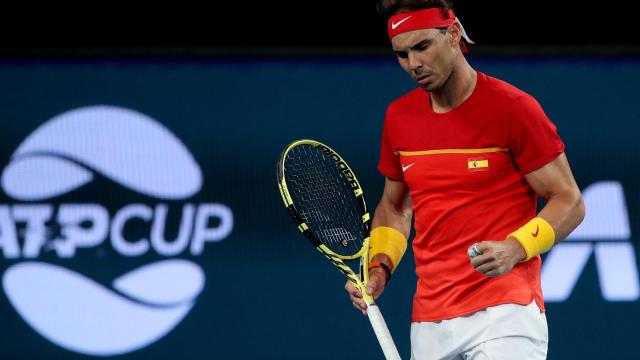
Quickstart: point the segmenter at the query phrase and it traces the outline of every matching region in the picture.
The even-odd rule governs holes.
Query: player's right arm
[[[392,235],[397,232],[396,236],[402,236],[405,242],[404,246],[406,249],[406,240],[409,236],[413,211],[408,187],[403,181],[386,178],[383,195],[376,209],[372,222],[372,233],[375,231],[380,232],[381,230]],[[381,267],[371,268],[369,275],[369,280],[367,284],[367,292],[372,295],[376,299],[382,294],[387,280],[386,272]],[[366,305],[359,291],[348,281],[345,287],[354,306],[366,314]],[[371,258],[371,262],[380,262],[385,264],[393,271],[399,261],[397,254],[392,253],[388,254],[380,251]]]

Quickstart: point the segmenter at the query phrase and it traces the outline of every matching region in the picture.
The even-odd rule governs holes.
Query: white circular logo
[[[1,184],[4,191],[14,199],[30,203],[0,204],[0,248],[5,258],[27,259],[8,268],[2,276],[2,285],[7,297],[19,315],[39,334],[61,347],[83,354],[99,356],[113,356],[143,348],[166,335],[189,313],[205,284],[204,272],[196,263],[182,259],[169,259],[147,264],[127,272],[105,285],[70,269],[36,260],[43,248],[54,251],[61,258],[74,258],[77,249],[97,247],[109,239],[114,251],[125,257],[137,257],[153,250],[162,256],[174,256],[188,251],[195,256],[202,254],[206,243],[220,241],[229,235],[233,226],[233,215],[228,207],[220,203],[184,204],[177,237],[171,240],[164,239],[165,225],[169,206],[160,202],[154,206],[136,203],[126,205],[111,215],[102,204],[67,204],[33,203],[69,193],[90,183],[98,174],[130,190],[159,200],[184,200],[196,194],[202,188],[202,176],[200,168],[184,144],[166,128],[150,117],[126,108],[100,105],[70,110],[51,119],[33,132],[20,144],[2,173]],[[148,238],[128,239],[123,229],[131,219],[148,223],[150,228]],[[52,236],[47,224],[54,222],[60,229],[59,234]],[[18,232],[16,223],[25,225],[26,231]]]
[[[97,172],[127,188],[152,197],[163,199],[182,199],[192,196],[200,190],[202,183],[202,175],[199,167],[185,146],[171,132],[148,116],[132,110],[111,106],[92,106],[72,110],[54,117],[27,137],[14,153],[10,163],[2,173],[2,186],[6,193],[18,200],[42,200],[67,193],[93,180],[93,173]]]

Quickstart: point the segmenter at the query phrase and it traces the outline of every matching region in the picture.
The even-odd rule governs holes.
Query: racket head
[[[282,152],[278,165],[278,184],[284,203],[301,232],[323,253],[333,255],[345,260],[355,259],[368,253],[368,241],[370,225],[370,215],[367,209],[363,190],[353,171],[342,157],[335,151],[323,143],[308,139],[293,141]]]

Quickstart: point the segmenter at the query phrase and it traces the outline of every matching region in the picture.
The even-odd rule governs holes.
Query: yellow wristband
[[[407,240],[402,233],[391,227],[383,227],[377,227],[371,231],[370,238],[370,253],[369,258],[371,259],[376,255],[381,253],[387,255],[391,260],[393,266],[391,271],[395,271],[407,247]]]
[[[555,232],[551,225],[547,221],[540,217],[536,217],[520,228],[509,235],[509,237],[513,237],[518,240],[525,250],[526,254],[526,259],[522,261],[527,261],[539,254],[546,252],[554,245],[555,239]]]

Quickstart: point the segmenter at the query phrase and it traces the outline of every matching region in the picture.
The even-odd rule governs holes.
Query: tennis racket
[[[368,280],[370,214],[367,209],[362,189],[354,173],[341,156],[324,144],[313,140],[298,140],[288,145],[282,153],[278,165],[278,186],[284,202],[298,228],[315,247],[358,289],[367,305],[367,314],[386,359],[400,359],[399,355],[380,310],[371,296],[366,293],[365,286]],[[359,275],[344,261],[359,261]]]

